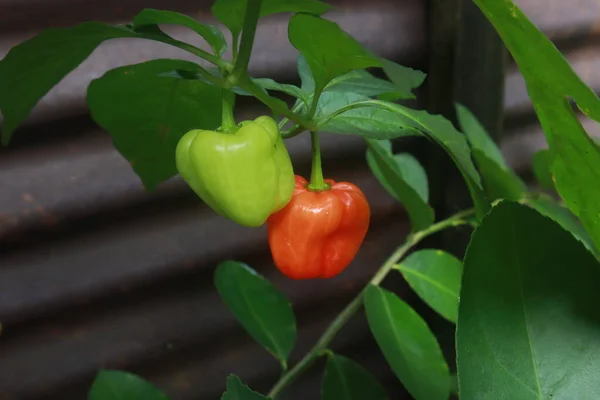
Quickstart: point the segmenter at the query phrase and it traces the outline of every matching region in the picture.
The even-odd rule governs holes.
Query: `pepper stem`
[[[235,95],[232,91],[224,89],[222,97],[222,119],[221,130],[224,132],[230,132],[235,128],[236,124],[233,113],[233,111],[235,100]]]
[[[321,152],[318,134],[316,131],[311,131],[312,155],[312,165],[310,182],[307,188],[312,191],[319,191],[328,190],[330,187],[330,185],[324,182],[322,167],[321,156]]]

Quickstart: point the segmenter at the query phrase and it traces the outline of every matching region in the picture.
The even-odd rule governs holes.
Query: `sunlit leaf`
[[[600,314],[597,285],[600,280],[600,270],[598,262],[584,246],[558,224],[530,207],[508,201],[500,201],[483,220],[473,236],[465,257],[457,329],[457,351],[460,400],[501,399],[537,400],[544,399],[592,399],[600,390],[600,381],[597,377],[600,366]]]

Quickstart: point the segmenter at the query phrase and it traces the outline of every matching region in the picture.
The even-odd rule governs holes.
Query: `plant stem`
[[[427,237],[442,230],[468,223],[464,219],[474,213],[474,210],[470,209],[458,213],[446,219],[436,223],[423,230],[414,233],[408,236],[404,244],[398,247],[386,261],[382,265],[366,286],[344,309],[332,322],[327,328],[318,340],[313,348],[306,353],[303,358],[279,379],[268,394],[268,398],[275,399],[279,393],[301,375],[323,352],[350,318],[359,310],[362,305],[365,291],[369,285],[379,285],[398,262],[415,246],[421,241]]]
[[[305,119],[288,108],[284,102],[272,97],[265,91],[256,85],[249,77],[246,76],[239,79],[238,86],[250,93],[256,98],[268,107],[277,113],[282,115],[288,119],[308,130],[313,130],[314,124],[308,120]]]
[[[322,169],[321,153],[319,137],[317,131],[311,131],[312,157],[312,164],[310,182],[308,186],[309,190],[318,191],[326,190],[331,186],[324,182],[324,179]]]
[[[237,59],[239,43],[239,35],[234,35],[232,38],[232,57],[234,61]]]
[[[246,74],[251,54],[261,8],[262,0],[247,0],[247,2],[242,33],[239,51],[236,58],[234,69],[232,73],[234,80]]]
[[[224,132],[230,132],[236,125],[233,112],[234,105],[235,99],[235,93],[230,90],[223,89],[222,100],[222,119],[221,130]]]

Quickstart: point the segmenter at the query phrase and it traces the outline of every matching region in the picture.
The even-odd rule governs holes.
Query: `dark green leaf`
[[[168,24],[172,24],[184,26],[191,29],[200,35],[211,47],[216,55],[221,56],[227,48],[227,44],[222,32],[216,26],[212,25],[202,24],[195,19],[185,15],[176,12],[151,9],[143,9],[134,19],[134,29],[149,25]]]
[[[519,67],[525,79],[528,91],[550,147],[553,152],[551,172],[554,179],[556,189],[567,205],[581,221],[595,242],[596,247],[600,247],[600,188],[600,150],[586,133],[569,103],[569,99],[573,99],[581,111],[596,121],[600,121],[600,101],[592,89],[585,84],[554,45],[522,12],[512,1],[474,0],[497,30]]]
[[[415,292],[430,306],[437,312],[451,322],[456,323],[458,315],[458,307],[462,270],[462,262],[449,253],[439,250],[426,249],[413,253],[398,265],[398,269]]]
[[[461,400],[500,399],[592,399],[600,390],[600,381],[597,377],[600,369],[600,310],[597,306],[600,269],[597,260],[568,232],[555,222],[526,206],[508,201],[500,201],[483,220],[473,236],[465,258],[457,332],[458,375]]]
[[[466,135],[471,146],[474,159],[475,159],[484,181],[484,188],[491,201],[500,198],[512,200],[518,200],[524,196],[527,192],[527,186],[506,164],[500,150],[476,117],[465,107],[456,103],[456,109],[459,122],[462,130]]]
[[[296,338],[296,328],[295,317],[290,303],[280,291],[267,280],[242,262],[226,261],[219,264],[215,273],[215,285],[221,297],[241,324],[254,339],[285,365],[287,359],[294,345]]]
[[[228,376],[227,381],[227,390],[222,394],[221,400],[268,400],[268,398],[259,393],[251,390],[248,386],[244,385],[241,381],[237,376],[232,374]]]
[[[425,111],[411,109],[391,102],[376,100],[371,100],[363,96],[351,93],[338,94],[325,92],[322,96],[329,100],[323,102],[322,109],[316,111],[321,129],[325,131],[343,133],[345,128],[347,133],[361,134],[369,138],[378,139],[385,139],[422,133],[442,146],[458,167],[466,181],[479,218],[489,210],[489,203],[482,189],[481,179],[471,159],[471,150],[464,135],[455,129],[453,125],[442,116],[429,114]],[[383,126],[380,131],[375,130],[381,126],[373,125],[372,116],[364,122],[366,110],[372,107],[381,109],[381,115],[388,125]],[[350,121],[345,121],[346,115],[355,116],[355,122],[349,117]]]
[[[374,376],[372,375],[359,364],[352,360],[342,356],[336,355],[332,355],[328,359],[323,378],[321,400],[386,400],[389,398],[384,389]]]
[[[166,43],[193,52],[197,49],[190,45],[171,38],[155,26],[144,27],[139,31],[135,31],[125,26],[111,26],[96,22],[86,22],[73,27],[63,28],[50,28],[11,49],[4,59],[0,62],[0,109],[4,116],[2,144],[7,145],[14,131],[29,114],[31,110],[44,95],[89,56],[93,50],[105,40],[130,37],[148,39]]]
[[[390,139],[408,136],[421,136],[420,131],[407,125],[405,119],[393,111],[381,108],[371,107],[361,107],[347,110],[336,116],[320,127],[320,130],[331,133],[346,134],[354,134],[373,139]],[[326,91],[321,95],[315,115],[316,120],[322,119],[334,113],[339,110],[356,102],[370,100],[366,96],[354,93],[332,92]]]
[[[289,84],[285,84],[279,83],[271,79],[267,78],[256,78],[258,79],[253,79],[254,83],[260,86],[264,89],[269,90],[273,90],[283,92],[291,96],[298,98],[306,104],[308,104],[308,98],[307,94],[301,89],[294,85]]]
[[[296,14],[290,19],[288,34],[290,42],[304,56],[313,76],[318,91],[324,89],[328,82],[337,77],[356,69],[362,69],[374,66],[380,66],[380,60],[363,48],[361,44],[343,30],[334,22],[315,16],[304,14]]]
[[[115,147],[128,160],[147,188],[152,189],[161,182],[177,174],[175,162],[175,149],[180,138],[190,129],[215,129],[220,125],[221,115],[220,89],[198,80],[181,79],[169,73],[178,69],[194,71],[199,68],[196,64],[181,60],[160,59],[139,64],[122,67],[110,71],[90,84],[87,95],[87,100],[93,119],[111,134]]]
[[[544,188],[550,190],[554,190],[554,182],[552,176],[551,170],[552,160],[552,152],[548,149],[542,149],[535,153],[532,159],[532,165],[534,174],[539,184]]]
[[[472,148],[478,150],[490,160],[498,165],[503,169],[508,169],[502,154],[499,148],[479,121],[466,107],[460,104],[456,104],[456,110],[458,119],[462,132],[465,133]]]
[[[331,6],[318,0],[263,0],[261,7],[260,17],[264,17],[272,14],[289,12],[298,13],[305,13],[318,15],[322,14],[331,9]],[[242,30],[246,8],[247,0],[216,0],[211,9],[212,14],[224,24],[231,31],[233,36],[238,36]]]
[[[567,208],[562,206],[550,198],[541,197],[537,199],[528,200],[525,204],[530,206],[542,214],[552,219],[561,225],[565,229],[572,233],[576,239],[582,242],[588,250],[600,258],[600,252],[595,247],[591,238],[581,223],[573,213]]]
[[[110,26],[95,22],[87,22],[74,27],[64,28],[50,28],[11,49],[0,63],[0,109],[4,116],[2,143],[7,145],[14,131],[25,119],[29,114],[31,110],[46,93],[89,56],[94,49],[105,40],[123,37],[137,37],[136,33],[125,28]]]
[[[89,392],[88,397],[89,400],[168,400],[168,397],[148,382],[133,374],[121,371],[109,370],[101,370],[96,377]]]
[[[394,112],[403,120],[405,129],[411,129],[420,131],[437,143],[447,152],[459,169],[466,181],[478,215],[481,216],[485,214],[489,208],[489,203],[482,189],[480,176],[472,162],[470,148],[464,135],[455,129],[453,125],[446,119],[439,115],[432,115],[424,111],[411,109],[401,105],[383,101],[370,101],[375,106],[380,107]]]
[[[382,185],[388,192],[393,197],[405,206],[406,210],[410,217],[412,228],[415,231],[422,230],[434,223],[434,211],[427,203],[427,197],[423,197],[423,186],[427,196],[427,178],[424,171],[418,162],[412,158],[408,162],[410,156],[406,155],[400,162],[393,156],[390,150],[386,148],[389,143],[385,141],[367,140],[368,147],[367,154],[367,161],[371,170]]]
[[[449,398],[451,381],[449,370],[436,339],[423,319],[409,306],[394,294],[376,286],[368,286],[365,297],[365,306],[368,322],[373,335],[384,355],[388,363],[409,392],[417,400],[445,400]]]
[[[381,61],[383,69],[387,76],[392,81],[399,92],[404,94],[403,98],[409,99],[415,97],[412,91],[423,83],[426,77],[426,76],[423,72],[407,67],[401,65],[389,60],[381,58]],[[387,98],[384,100],[391,100],[393,99]]]
[[[487,195],[490,200],[502,199],[513,200],[517,201],[524,197],[528,192],[526,185],[514,171],[510,169],[505,169],[489,158],[481,151],[473,148],[472,152],[483,178],[483,184]]]

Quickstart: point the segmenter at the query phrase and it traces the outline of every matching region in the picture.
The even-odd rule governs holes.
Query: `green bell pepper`
[[[191,130],[180,139],[176,151],[176,163],[179,173],[185,181],[201,199],[217,213],[244,226],[256,227],[265,223],[269,215],[283,208],[290,200],[294,190],[295,182],[293,167],[288,153],[275,121],[267,116],[262,116],[252,121],[245,121],[239,124],[234,132],[226,132],[203,130]]]

